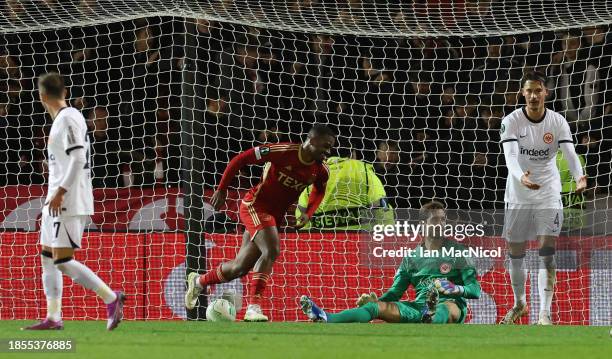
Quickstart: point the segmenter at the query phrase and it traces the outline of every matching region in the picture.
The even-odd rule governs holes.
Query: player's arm
[[[461,297],[469,299],[477,299],[480,297],[481,289],[480,285],[477,279],[477,272],[473,262],[470,258],[461,258],[457,265],[460,269],[461,276],[461,280],[455,279],[460,284],[453,283],[445,278],[436,279],[434,283],[440,293],[453,297]]]
[[[570,171],[577,184],[576,189],[576,193],[580,193],[586,189],[586,177],[584,174],[580,160],[575,152],[575,148],[572,141],[569,126],[566,121],[564,121],[559,142],[558,140],[559,145],[564,157],[567,161]]]
[[[439,292],[445,295],[457,297],[462,297],[468,299],[477,299],[480,297],[481,287],[476,278],[476,271],[474,267],[469,266],[462,269],[461,272],[463,285],[457,285],[446,279],[438,279],[435,281],[435,285]]]
[[[49,202],[49,212],[54,216],[61,214],[64,194],[70,190],[73,185],[77,182],[79,177],[82,173],[82,170],[87,162],[87,153],[85,148],[86,144],[85,139],[78,135],[78,127],[72,118],[65,118],[66,124],[64,128],[64,135],[62,141],[63,148],[69,157],[69,162],[66,171],[63,176],[59,187]]]
[[[300,195],[296,209],[296,218],[298,218],[303,214],[306,212],[306,208],[308,204],[309,195],[311,191],[312,187],[312,185],[303,190],[303,191]]]
[[[329,178],[329,169],[327,165],[323,162],[323,170],[317,177],[313,185],[312,190],[309,195],[305,213],[310,219],[321,203],[325,195],[326,188],[327,182]]]
[[[327,182],[329,178],[329,169],[327,165],[323,162],[323,170],[319,174],[313,184],[312,189],[308,197],[308,202],[304,212],[303,210],[300,217],[298,221],[294,227],[297,229],[304,227],[312,217],[321,203],[325,195],[326,188]]]
[[[403,262],[398,269],[394,277],[394,281],[392,285],[379,299],[379,301],[388,302],[392,302],[400,300],[408,288],[410,284],[412,278],[412,274],[405,268],[405,263]]]
[[[531,189],[536,190],[541,187],[537,184],[532,182],[529,178],[530,173],[529,170],[523,171],[520,166],[518,159],[519,149],[517,132],[514,128],[513,124],[507,116],[502,122],[501,139],[506,165],[508,169],[508,175],[514,177],[527,187]]]
[[[281,151],[286,147],[285,145],[272,145],[258,146],[242,152],[235,156],[231,159],[222,176],[219,186],[211,198],[211,204],[215,210],[219,210],[224,203],[227,195],[227,189],[238,173],[240,169],[248,165],[256,165],[274,161],[279,158],[282,158],[284,151]]]

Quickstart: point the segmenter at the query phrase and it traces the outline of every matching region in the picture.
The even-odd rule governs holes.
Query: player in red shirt
[[[262,177],[258,185],[250,189],[241,202],[239,213],[240,219],[245,226],[242,246],[234,259],[224,263],[202,275],[193,272],[189,274],[185,304],[188,309],[194,308],[200,293],[206,286],[230,281],[245,275],[252,269],[254,273],[250,285],[250,302],[244,317],[245,321],[265,321],[269,320],[261,311],[260,302],[275,260],[279,254],[280,244],[278,229],[282,219],[290,206],[297,201],[302,191],[311,184],[314,184],[305,213],[297,221],[295,227],[299,229],[309,221],[324,197],[329,170],[324,161],[335,143],[335,134],[329,127],[320,124],[312,127],[308,134],[307,140],[301,144],[293,143],[281,143],[258,146],[243,152],[233,158],[224,172],[221,182],[211,198],[211,203],[215,210],[219,210],[225,202],[228,187],[241,168],[247,165],[266,163]]]

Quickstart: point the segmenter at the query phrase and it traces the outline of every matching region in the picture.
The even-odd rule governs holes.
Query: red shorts
[[[255,204],[245,204],[245,202],[241,202],[239,209],[239,216],[241,221],[244,225],[250,236],[252,241],[258,231],[267,227],[276,227],[280,221],[280,217],[277,218],[277,216],[269,211],[260,207]]]

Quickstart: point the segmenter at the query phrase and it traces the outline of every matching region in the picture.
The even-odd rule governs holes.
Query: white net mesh
[[[35,79],[44,72],[57,71],[66,77],[71,105],[80,109],[88,120],[92,141],[92,170],[96,210],[80,258],[113,286],[127,291],[130,299],[126,313],[128,319],[185,318],[182,302],[185,262],[202,271],[234,256],[241,242],[237,220],[238,198],[259,179],[261,168],[245,169],[229,197],[226,222],[203,221],[213,212],[206,202],[231,157],[257,144],[300,140],[314,122],[332,123],[339,133],[337,154],[372,164],[398,220],[414,218],[410,210],[435,197],[450,208],[480,212],[503,208],[506,171],[499,143],[500,119],[522,104],[518,83],[525,70],[536,69],[549,75],[547,106],[567,116],[592,189],[583,197],[564,195],[565,204],[575,206],[586,221],[583,225],[567,224],[581,240],[560,240],[558,250],[574,260],[560,269],[553,318],[560,323],[610,325],[611,307],[599,284],[611,281],[605,265],[611,263],[607,222],[611,167],[612,109],[610,102],[612,37],[612,10],[607,2],[513,1],[393,1],[46,1],[7,1],[0,4],[0,183],[3,193],[0,293],[2,319],[33,318],[44,313],[36,230],[45,193],[46,173],[45,148],[50,122],[38,100]],[[358,236],[329,225],[323,230],[294,234],[283,226],[283,253],[275,265],[264,309],[276,320],[300,319],[295,297],[303,293],[322,299],[326,308],[334,310],[350,307],[360,292],[381,292],[390,285],[394,266],[372,266],[363,261],[364,250]],[[502,262],[479,263],[484,297],[472,303],[471,322],[494,323],[512,304],[512,291]],[[65,318],[105,318],[98,299],[66,282],[64,313]],[[239,234],[206,235],[199,254],[186,251],[184,232],[200,232],[182,222],[197,209],[206,231],[227,231]],[[229,288],[246,295],[247,278],[217,287],[216,296]],[[184,190],[205,187],[202,204],[183,197]],[[187,167],[180,185],[181,164],[203,163],[202,172]],[[533,308],[537,306],[537,279],[533,275],[530,299]],[[506,246],[496,233],[487,239],[487,246]]]

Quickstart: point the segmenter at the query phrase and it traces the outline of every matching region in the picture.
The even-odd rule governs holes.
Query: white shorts
[[[553,236],[558,237],[560,233],[563,221],[563,205],[560,199],[559,202],[530,204],[521,204],[505,203],[505,212],[503,233],[503,237],[509,242],[522,242],[535,240],[537,236]]]
[[[89,216],[85,215],[75,216],[62,216],[54,217],[43,211],[41,220],[40,237],[40,244],[43,246],[47,246],[53,248],[80,248],[83,234]]]

